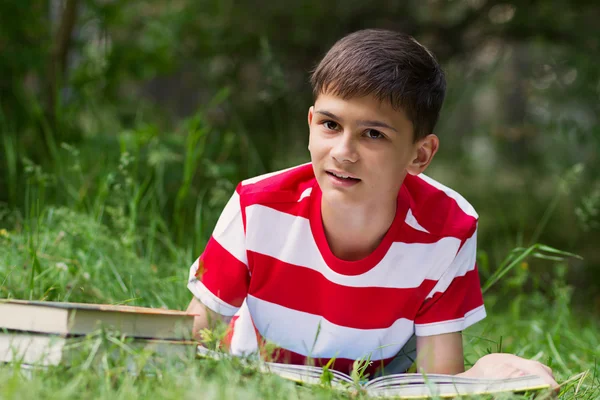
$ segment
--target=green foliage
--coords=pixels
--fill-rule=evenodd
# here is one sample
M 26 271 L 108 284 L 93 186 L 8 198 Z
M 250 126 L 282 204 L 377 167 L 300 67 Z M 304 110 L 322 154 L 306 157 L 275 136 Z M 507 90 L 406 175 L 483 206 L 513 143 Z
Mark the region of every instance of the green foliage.
M 366 372 L 367 368 L 371 365 L 371 357 L 369 354 L 368 356 L 358 359 L 354 361 L 352 370 L 350 375 L 356 387 L 360 389 L 360 384 L 368 380 L 369 376 Z
M 90 216 L 64 208 L 47 208 L 32 220 L 18 222 L 25 225 L 26 232 L 7 230 L 2 240 L 2 247 L 6 249 L 2 258 L 0 296 L 4 297 L 87 302 L 149 304 L 160 307 L 173 307 L 188 298 L 178 288 L 182 270 L 170 263 L 156 265 L 138 256 L 132 251 L 126 234 L 115 239 L 114 233 Z M 183 255 L 181 251 L 172 253 L 173 259 L 183 261 Z
M 320 378 L 321 383 L 325 386 L 330 387 L 332 386 L 332 384 L 334 376 L 331 370 L 336 358 L 332 356 L 329 360 L 322 368 L 323 372 Z
M 492 286 L 500 281 L 503 277 L 514 269 L 518 264 L 523 269 L 527 269 L 528 264 L 524 261 L 529 257 L 559 262 L 565 261 L 565 257 L 578 257 L 577 255 L 555 249 L 551 247 L 541 244 L 535 244 L 526 249 L 520 248 L 515 248 L 493 274 L 490 276 L 482 287 L 482 292 L 485 294 Z M 520 282 L 522 282 L 524 275 L 515 277 Z
M 594 244 L 600 239 L 598 161 L 600 134 L 598 127 L 598 34 L 596 25 L 586 23 L 599 9 L 591 2 L 553 0 L 541 6 L 525 2 L 501 3 L 494 1 L 422 2 L 418 1 L 354 3 L 341 7 L 336 3 L 300 2 L 284 6 L 268 2 L 186 1 L 170 2 L 73 0 L 58 8 L 58 2 L 23 1 L 0 4 L 0 49 L 5 56 L 0 62 L 0 200 L 25 214 L 33 198 L 85 212 L 109 226 L 128 225 L 125 235 L 140 252 L 162 253 L 164 246 L 156 237 L 167 237 L 193 254 L 201 251 L 221 206 L 239 180 L 307 160 L 305 110 L 312 100 L 306 74 L 329 46 L 346 32 L 364 27 L 387 27 L 408 31 L 430 47 L 442 62 L 448 75 L 449 91 L 438 131 L 443 145 L 428 173 L 464 194 L 481 214 L 479 241 L 494 269 L 511 249 L 541 242 L 582 256 L 584 260 L 569 260 L 569 280 L 585 289 L 582 296 L 598 292 L 599 263 Z M 71 5 L 78 7 L 73 29 L 65 34 L 60 29 Z M 55 64 L 64 65 L 64 73 L 49 74 Z M 128 157 L 128 165 L 117 168 Z

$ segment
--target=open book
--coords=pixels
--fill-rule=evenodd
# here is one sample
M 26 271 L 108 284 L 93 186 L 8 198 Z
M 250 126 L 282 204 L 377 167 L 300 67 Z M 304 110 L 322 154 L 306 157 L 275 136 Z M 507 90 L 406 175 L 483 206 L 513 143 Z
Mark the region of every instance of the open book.
M 358 383 L 370 396 L 396 397 L 408 399 L 428 398 L 434 396 L 443 397 L 455 397 L 459 395 L 479 395 L 506 392 L 523 392 L 547 389 L 551 387 L 537 376 L 525 376 L 508 379 L 488 379 L 466 378 L 449 375 L 431 374 L 427 375 L 417 374 L 395 374 L 379 377 L 369 381 Z M 324 369 L 319 367 L 265 362 L 259 362 L 259 367 L 262 372 L 271 373 L 300 383 L 311 384 L 321 384 Z M 331 382 L 332 387 L 340 389 L 352 389 L 358 386 L 349 375 L 330 369 L 332 375 Z M 197 355 L 202 358 L 220 359 L 228 355 L 198 346 Z

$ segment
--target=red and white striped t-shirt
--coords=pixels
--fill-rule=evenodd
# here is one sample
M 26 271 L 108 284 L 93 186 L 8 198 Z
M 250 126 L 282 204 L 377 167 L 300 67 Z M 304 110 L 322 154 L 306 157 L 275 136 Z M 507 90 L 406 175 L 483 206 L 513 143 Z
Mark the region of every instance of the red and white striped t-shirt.
M 370 357 L 375 366 L 385 365 L 402 352 L 414 354 L 414 350 L 404 347 L 415 336 L 426 336 L 460 331 L 486 317 L 476 264 L 476 238 L 477 214 L 471 205 L 457 193 L 424 175 L 407 175 L 398 196 L 396 217 L 381 243 L 373 253 L 360 261 L 345 261 L 338 258 L 329 249 L 321 219 L 321 192 L 310 163 L 241 182 L 226 206 L 202 255 L 191 267 L 188 288 L 205 306 L 222 315 L 231 316 L 230 353 L 238 355 L 256 353 L 264 340 L 279 347 L 273 356 L 280 362 L 303 363 L 310 357 L 318 366 L 335 357 L 334 368 L 347 372 L 355 360 Z

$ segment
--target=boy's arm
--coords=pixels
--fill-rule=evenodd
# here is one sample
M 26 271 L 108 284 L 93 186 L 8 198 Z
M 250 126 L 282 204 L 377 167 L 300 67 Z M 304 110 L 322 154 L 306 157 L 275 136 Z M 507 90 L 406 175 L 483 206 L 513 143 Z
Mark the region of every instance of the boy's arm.
M 219 320 L 228 323 L 231 317 L 221 315 L 211 310 L 194 297 L 193 297 L 186 311 L 189 314 L 194 314 L 193 332 L 194 338 L 202 342 L 202 338 L 200 332 L 205 328 L 213 329 L 215 325 Z
M 194 296 L 187 309 L 187 313 L 195 315 L 193 329 L 194 337 L 202 341 L 200 331 L 206 328 L 214 329 L 220 321 L 227 323 L 242 305 L 247 293 L 250 276 L 245 244 L 245 226 L 239 191 L 243 185 L 239 184 L 224 208 L 210 237 L 201 256 L 191 265 L 188 280 L 188 287 Z
M 459 332 L 427 336 L 417 336 L 417 371 L 426 374 L 449 374 L 454 375 L 464 372 L 464 364 L 462 338 L 462 334 Z

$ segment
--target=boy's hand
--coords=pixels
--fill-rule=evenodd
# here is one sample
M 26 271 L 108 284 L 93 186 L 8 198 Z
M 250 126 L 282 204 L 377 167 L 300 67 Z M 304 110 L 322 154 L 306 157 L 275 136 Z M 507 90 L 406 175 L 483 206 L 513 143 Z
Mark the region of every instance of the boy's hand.
M 556 381 L 550 368 L 537 361 L 529 360 L 510 354 L 498 353 L 494 353 L 485 356 L 478 360 L 472 368 L 465 372 L 458 375 L 466 377 L 494 379 L 511 378 L 527 375 L 535 375 L 540 377 L 555 390 L 558 390 L 559 386 Z

